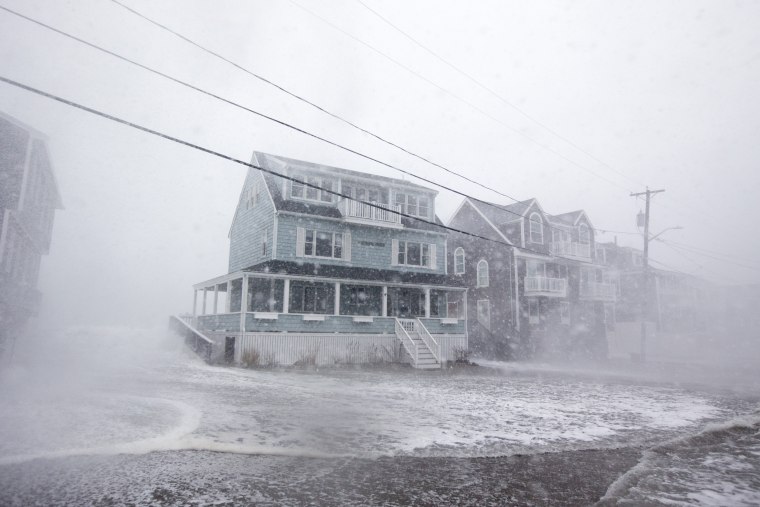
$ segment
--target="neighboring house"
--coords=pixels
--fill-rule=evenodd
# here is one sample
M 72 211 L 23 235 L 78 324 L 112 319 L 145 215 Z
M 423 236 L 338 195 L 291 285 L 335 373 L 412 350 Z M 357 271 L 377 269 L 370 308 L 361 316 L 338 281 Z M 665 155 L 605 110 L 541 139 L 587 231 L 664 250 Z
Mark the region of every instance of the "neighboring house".
M 0 355 L 16 338 L 29 318 L 37 315 L 41 299 L 37 286 L 41 257 L 49 252 L 55 208 L 61 209 L 61 202 L 47 149 L 45 136 L 32 128 L 7 115 L 0 113 Z
M 690 332 L 706 329 L 719 312 L 715 303 L 717 287 L 710 283 L 697 277 L 683 273 L 657 268 L 650 265 L 649 269 L 648 298 L 648 313 L 647 320 L 654 323 L 657 329 L 666 332 Z M 643 252 L 636 248 L 619 246 L 615 243 L 600 243 L 596 249 L 601 263 L 607 266 L 610 273 L 615 273 L 620 282 L 619 302 L 616 307 L 616 321 L 621 322 L 640 321 L 643 274 Z
M 229 361 L 287 365 L 297 363 L 325 364 L 407 360 L 417 367 L 438 367 L 466 351 L 466 290 L 459 280 L 450 280 L 446 273 L 447 234 L 435 213 L 436 191 L 410 182 L 256 152 L 251 163 L 270 172 L 250 168 L 244 184 L 229 234 L 230 246 L 228 274 L 195 285 L 194 321 L 197 329 L 215 344 L 210 347 Z
M 474 353 L 500 358 L 533 356 L 576 355 L 605 356 L 607 314 L 613 313 L 617 287 L 605 269 L 594 263 L 594 229 L 585 212 L 579 211 L 552 216 L 546 213 L 535 198 L 505 206 L 466 198 L 453 215 L 449 225 L 454 228 L 475 233 L 487 240 L 453 232 L 449 242 L 449 272 L 456 277 L 461 277 L 468 289 L 469 315 L 478 317 L 469 319 L 470 346 Z

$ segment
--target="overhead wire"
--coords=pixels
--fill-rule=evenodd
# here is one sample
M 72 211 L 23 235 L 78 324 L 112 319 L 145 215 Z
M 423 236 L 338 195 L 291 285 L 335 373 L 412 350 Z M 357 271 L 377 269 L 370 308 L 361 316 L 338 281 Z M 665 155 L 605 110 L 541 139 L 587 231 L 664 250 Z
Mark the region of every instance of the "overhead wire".
M 560 152 L 547 145 L 516 128 L 509 125 L 468 100 L 461 97 L 440 85 L 368 43 L 341 28 L 320 15 L 292 0 L 288 0 L 291 4 L 315 17 L 334 29 L 364 46 L 420 79 L 428 83 L 444 93 L 472 108 L 481 114 L 511 131 L 529 140 L 540 147 L 552 153 L 556 156 L 577 167 L 623 190 L 629 191 L 631 190 L 612 180 L 603 176 L 566 156 Z
M 400 211 L 386 208 L 379 204 L 354 198 L 352 196 L 301 180 L 237 158 L 220 152 L 144 126 L 62 97 L 0 75 L 0 81 L 10 85 L 106 119 L 155 136 L 243 166 L 259 170 L 265 173 L 334 195 L 361 203 L 373 208 L 378 209 L 445 230 L 530 252 L 545 255 L 545 253 L 526 247 L 517 246 L 505 241 L 484 236 L 452 227 Z M 573 259 L 555 255 L 554 258 L 573 261 Z
M 234 101 L 213 93 L 175 77 L 109 50 L 100 46 L 6 7 L 0 4 L 0 9 L 49 30 L 118 59 L 193 90 L 287 128 L 321 141 L 352 154 L 420 180 L 466 198 L 482 203 L 497 210 L 525 219 L 521 214 L 502 206 L 480 199 L 428 178 L 424 177 L 348 147 L 269 115 L 260 112 Z M 551 230 L 567 232 L 564 228 L 549 223 L 539 222 Z M 528 217 L 527 222 L 540 223 Z
M 603 166 L 611 170 L 635 185 L 644 186 L 644 184 L 634 180 L 624 173 L 618 170 L 581 147 L 576 143 L 554 130 L 544 123 L 529 114 L 524 110 L 499 94 L 490 87 L 486 85 L 424 44 L 408 33 L 400 28 L 384 16 L 361 0 L 355 0 L 362 6 L 386 24 L 416 45 L 491 95 L 507 106 L 514 110 L 527 119 L 538 125 L 545 130 Z

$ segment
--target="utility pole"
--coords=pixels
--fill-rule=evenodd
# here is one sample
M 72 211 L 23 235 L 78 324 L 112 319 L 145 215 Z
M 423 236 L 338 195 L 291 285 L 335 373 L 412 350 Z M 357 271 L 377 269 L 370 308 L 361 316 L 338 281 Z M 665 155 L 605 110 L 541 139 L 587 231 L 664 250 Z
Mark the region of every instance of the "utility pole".
M 645 192 L 631 193 L 630 196 L 635 197 L 646 195 L 644 230 L 644 243 L 643 260 L 641 300 L 641 320 L 640 343 L 640 359 L 643 363 L 646 359 L 646 341 L 647 337 L 646 322 L 648 307 L 648 289 L 649 271 L 648 254 L 650 237 L 649 236 L 650 200 L 652 196 L 665 191 L 664 189 L 656 190 L 651 190 L 647 187 Z

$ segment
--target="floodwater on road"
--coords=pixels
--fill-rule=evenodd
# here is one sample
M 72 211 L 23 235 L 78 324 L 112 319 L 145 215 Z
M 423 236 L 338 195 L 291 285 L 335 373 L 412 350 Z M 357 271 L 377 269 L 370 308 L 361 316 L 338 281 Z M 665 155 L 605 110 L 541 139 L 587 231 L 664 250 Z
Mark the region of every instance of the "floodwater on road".
M 127 329 L 82 329 L 68 331 L 43 349 L 26 347 L 0 377 L 0 500 L 1 504 L 102 503 L 138 503 L 325 504 L 422 503 L 588 503 L 604 496 L 604 503 L 752 504 L 760 502 L 760 441 L 756 401 L 730 392 L 608 375 L 582 374 L 498 363 L 439 372 L 421 372 L 402 367 L 381 369 L 259 370 L 208 366 L 162 332 Z M 585 497 L 567 496 L 570 490 L 588 491 Z

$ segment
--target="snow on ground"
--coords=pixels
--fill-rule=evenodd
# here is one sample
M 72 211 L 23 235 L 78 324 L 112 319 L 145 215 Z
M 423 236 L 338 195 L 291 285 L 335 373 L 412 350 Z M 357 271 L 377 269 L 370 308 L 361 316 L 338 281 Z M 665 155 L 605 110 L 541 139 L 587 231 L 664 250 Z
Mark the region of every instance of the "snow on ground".
M 695 431 L 708 422 L 726 419 L 749 409 L 738 400 L 727 402 L 715 396 L 675 387 L 636 384 L 618 379 L 518 372 L 496 368 L 471 368 L 450 372 L 420 372 L 408 369 L 295 371 L 291 370 L 256 371 L 207 366 L 176 342 L 167 342 L 161 330 L 89 329 L 69 331 L 41 352 L 38 346 L 30 356 L 21 353 L 15 366 L 0 377 L 0 465 L 36 458 L 86 454 L 142 453 L 157 450 L 198 449 L 238 453 L 316 456 L 488 456 L 563 450 L 652 444 L 685 431 Z

